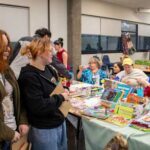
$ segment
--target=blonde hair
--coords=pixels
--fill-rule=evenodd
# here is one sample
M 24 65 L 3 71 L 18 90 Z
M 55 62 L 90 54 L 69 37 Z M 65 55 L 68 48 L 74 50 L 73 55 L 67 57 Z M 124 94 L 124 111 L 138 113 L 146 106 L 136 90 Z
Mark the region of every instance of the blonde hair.
M 94 56 L 95 57 L 91 57 L 89 60 L 89 64 L 92 63 L 96 63 L 98 68 L 100 68 L 102 65 L 102 60 L 101 60 L 98 58 Z
M 21 49 L 21 54 L 23 55 L 27 55 L 25 54 L 30 55 L 31 55 L 32 59 L 36 59 L 39 52 L 42 53 L 43 53 L 47 50 L 51 50 L 51 47 L 50 40 L 46 38 L 41 38 L 37 37 L 33 39 L 30 44 L 26 46 Z

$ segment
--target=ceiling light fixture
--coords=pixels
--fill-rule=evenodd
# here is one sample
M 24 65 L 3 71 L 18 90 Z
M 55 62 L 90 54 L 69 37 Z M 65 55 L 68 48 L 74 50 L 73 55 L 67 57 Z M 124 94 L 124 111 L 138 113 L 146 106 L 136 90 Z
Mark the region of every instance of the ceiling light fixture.
M 150 9 L 146 8 L 138 8 L 137 11 L 139 13 L 150 13 Z

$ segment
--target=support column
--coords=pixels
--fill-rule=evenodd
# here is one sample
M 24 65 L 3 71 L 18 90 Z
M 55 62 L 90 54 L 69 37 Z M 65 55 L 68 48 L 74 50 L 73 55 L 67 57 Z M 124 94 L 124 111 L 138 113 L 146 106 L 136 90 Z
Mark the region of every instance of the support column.
M 67 0 L 67 19 L 68 19 L 67 23 L 68 27 L 67 26 L 68 32 L 68 48 L 69 60 L 69 64 L 73 67 L 73 71 L 76 79 L 76 72 L 78 68 L 78 67 L 81 63 L 81 0 Z

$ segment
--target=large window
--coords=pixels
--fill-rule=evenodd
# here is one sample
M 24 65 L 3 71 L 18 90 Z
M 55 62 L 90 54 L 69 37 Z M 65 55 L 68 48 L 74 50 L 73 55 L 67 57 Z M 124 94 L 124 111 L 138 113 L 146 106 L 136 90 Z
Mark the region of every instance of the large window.
M 150 37 L 139 36 L 138 39 L 138 49 L 141 50 L 150 50 Z
M 102 51 L 119 51 L 120 49 L 120 37 L 105 36 L 101 36 L 101 45 Z
M 123 21 L 121 27 L 122 34 L 129 33 L 133 44 L 136 49 L 137 49 L 137 24 L 128 22 L 127 21 Z
M 119 37 L 103 36 L 83 34 L 82 37 L 82 53 L 93 53 L 104 52 L 108 51 L 106 52 L 119 51 L 120 49 L 120 37 Z
M 134 47 L 137 51 L 138 52 L 148 50 L 150 50 L 150 26 L 149 24 L 145 24 L 128 21 L 123 21 L 114 19 L 98 17 L 94 16 L 86 16 L 86 15 L 82 17 L 82 53 L 88 54 L 93 53 L 115 53 L 122 52 L 123 48 L 122 47 L 122 37 L 121 39 L 122 34 L 130 33 L 129 34 Z
M 82 36 L 82 52 L 84 53 L 89 52 L 90 53 L 94 53 L 100 50 L 100 36 L 96 35 L 92 35 L 84 34 Z

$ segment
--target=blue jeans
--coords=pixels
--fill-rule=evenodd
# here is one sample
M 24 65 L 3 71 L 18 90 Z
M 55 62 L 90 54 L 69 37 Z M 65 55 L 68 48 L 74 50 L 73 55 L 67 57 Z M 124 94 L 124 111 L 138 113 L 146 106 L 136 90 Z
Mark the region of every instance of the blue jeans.
M 10 150 L 10 143 L 12 142 L 8 141 L 4 141 L 2 144 L 2 150 Z
M 32 150 L 67 150 L 67 142 L 66 127 L 66 123 L 64 122 L 63 124 L 55 128 L 51 129 L 40 129 L 33 127 L 32 126 L 29 132 L 29 140 L 32 144 Z

